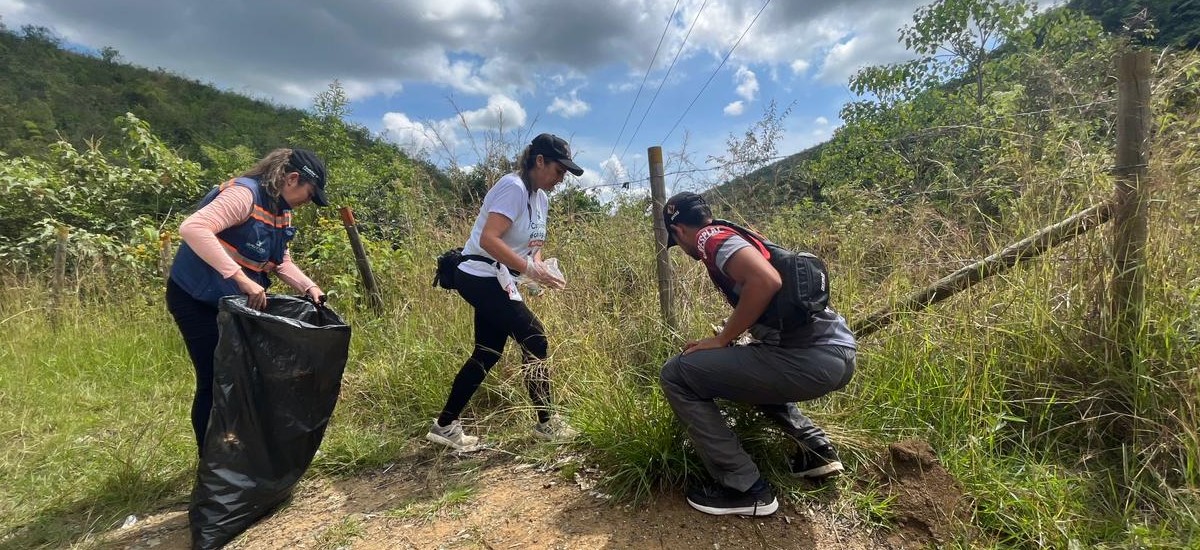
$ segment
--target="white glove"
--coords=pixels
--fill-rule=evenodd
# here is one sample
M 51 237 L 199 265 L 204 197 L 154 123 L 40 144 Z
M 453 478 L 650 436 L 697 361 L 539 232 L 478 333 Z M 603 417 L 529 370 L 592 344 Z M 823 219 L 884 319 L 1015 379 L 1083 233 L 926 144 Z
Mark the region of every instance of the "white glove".
M 566 281 L 561 272 L 557 267 L 557 261 L 553 258 L 544 262 L 535 261 L 532 257 L 529 257 L 522 275 L 528 277 L 539 284 L 546 287 L 559 290 L 565 288 Z

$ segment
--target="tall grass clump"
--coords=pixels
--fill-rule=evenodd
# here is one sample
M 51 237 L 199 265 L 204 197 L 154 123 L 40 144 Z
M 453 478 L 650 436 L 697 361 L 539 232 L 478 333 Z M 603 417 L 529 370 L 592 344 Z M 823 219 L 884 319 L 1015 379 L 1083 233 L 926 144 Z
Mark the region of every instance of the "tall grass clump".
M 51 316 L 44 313 L 49 293 L 36 280 L 9 278 L 0 301 L 0 325 L 6 335 L 0 347 L 0 418 L 5 445 L 0 450 L 0 532 L 0 545 L 13 548 L 57 546 L 77 533 L 107 528 L 126 515 L 154 508 L 164 500 L 177 499 L 187 490 L 195 453 L 187 416 L 193 382 L 190 364 L 164 308 L 147 307 L 136 295 L 109 295 L 114 306 L 81 308 L 69 303 Z

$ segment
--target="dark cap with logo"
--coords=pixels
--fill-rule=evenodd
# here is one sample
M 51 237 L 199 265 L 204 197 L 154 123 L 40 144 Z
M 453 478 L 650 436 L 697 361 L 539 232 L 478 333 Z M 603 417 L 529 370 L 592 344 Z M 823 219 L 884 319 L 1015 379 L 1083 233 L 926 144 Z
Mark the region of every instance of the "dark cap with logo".
M 299 172 L 302 180 L 310 181 L 314 184 L 316 191 L 313 196 L 313 202 L 319 206 L 328 206 L 328 200 L 325 192 L 326 180 L 326 169 L 322 160 L 315 155 L 312 151 L 304 149 L 293 149 L 287 164 L 295 171 Z
M 559 163 L 575 176 L 581 176 L 584 171 L 573 161 L 570 149 L 566 141 L 555 135 L 547 133 L 543 133 L 534 138 L 531 143 L 530 155 L 542 155 L 545 159 L 554 161 Z
M 666 201 L 663 208 L 663 215 L 664 223 L 668 226 L 681 223 L 696 227 L 703 226 L 712 216 L 711 209 L 703 197 L 696 193 L 684 191 L 676 194 Z M 677 243 L 669 230 L 667 247 L 675 246 Z

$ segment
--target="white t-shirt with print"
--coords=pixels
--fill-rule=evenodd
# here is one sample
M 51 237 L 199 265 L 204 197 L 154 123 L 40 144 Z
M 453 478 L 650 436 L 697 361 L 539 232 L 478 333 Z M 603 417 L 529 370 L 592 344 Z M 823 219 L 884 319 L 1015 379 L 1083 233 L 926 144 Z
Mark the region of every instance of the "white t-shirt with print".
M 480 247 L 480 237 L 490 213 L 499 213 L 512 221 L 512 225 L 500 236 L 503 242 L 523 258 L 530 256 L 543 246 L 546 234 L 548 207 L 548 196 L 540 189 L 532 194 L 528 193 L 524 183 L 517 174 L 511 173 L 502 177 L 486 194 L 470 236 L 463 248 L 463 254 L 493 257 Z M 472 260 L 460 263 L 459 269 L 471 275 L 496 277 L 496 267 L 488 263 Z

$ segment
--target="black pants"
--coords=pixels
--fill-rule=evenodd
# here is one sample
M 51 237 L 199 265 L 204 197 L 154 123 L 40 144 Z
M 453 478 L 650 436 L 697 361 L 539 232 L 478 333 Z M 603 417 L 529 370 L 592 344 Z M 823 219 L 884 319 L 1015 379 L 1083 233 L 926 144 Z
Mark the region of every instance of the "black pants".
M 494 277 L 478 277 L 455 269 L 455 285 L 459 293 L 474 309 L 475 346 L 472 353 L 456 376 L 446 403 L 438 419 L 439 424 L 443 426 L 457 419 L 489 371 L 499 360 L 507 340 L 511 336 L 521 347 L 524 359 L 525 382 L 539 422 L 544 422 L 550 417 L 550 392 L 547 367 L 544 361 L 547 356 L 548 345 L 543 326 L 525 303 L 511 300 Z
M 172 315 L 183 337 L 195 371 L 196 388 L 191 411 L 191 420 L 199 452 L 203 445 L 213 401 L 213 367 L 215 350 L 218 342 L 217 308 L 193 298 L 173 281 L 168 279 L 166 293 L 167 308 Z

